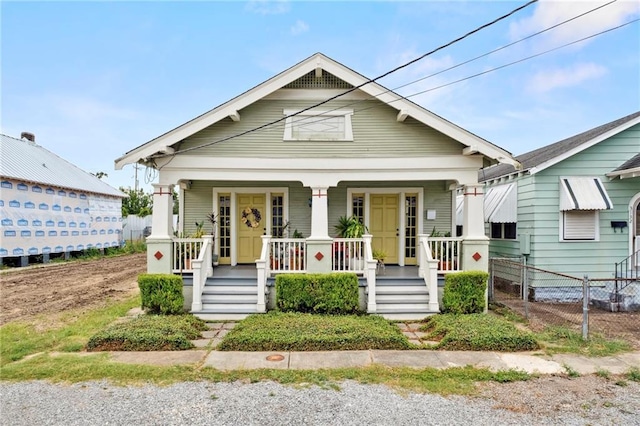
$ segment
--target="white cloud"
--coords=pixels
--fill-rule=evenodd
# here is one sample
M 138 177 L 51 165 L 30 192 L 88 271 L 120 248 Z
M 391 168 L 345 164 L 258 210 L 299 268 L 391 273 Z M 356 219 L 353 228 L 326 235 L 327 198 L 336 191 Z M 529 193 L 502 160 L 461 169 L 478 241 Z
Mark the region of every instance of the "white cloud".
M 533 76 L 530 82 L 529 90 L 536 92 L 547 92 L 555 89 L 580 85 L 585 81 L 595 79 L 600 77 L 607 73 L 607 69 L 600 65 L 593 63 L 581 63 L 568 68 L 542 71 Z
M 533 43 L 543 48 L 555 46 L 579 39 L 621 24 L 640 14 L 640 3 L 634 0 L 620 0 L 563 25 L 533 39 Z M 609 2 L 611 0 L 593 1 L 573 1 L 539 0 L 532 16 L 515 22 L 510 25 L 510 37 L 515 40 L 547 28 L 588 11 Z
M 303 33 L 308 31 L 310 29 L 309 28 L 308 24 L 301 20 L 297 20 L 295 24 L 291 27 L 291 34 L 295 36 Z
M 273 1 L 265 0 L 251 0 L 246 4 L 245 9 L 250 12 L 263 15 L 270 15 L 283 14 L 289 12 L 290 6 L 288 0 L 277 0 Z

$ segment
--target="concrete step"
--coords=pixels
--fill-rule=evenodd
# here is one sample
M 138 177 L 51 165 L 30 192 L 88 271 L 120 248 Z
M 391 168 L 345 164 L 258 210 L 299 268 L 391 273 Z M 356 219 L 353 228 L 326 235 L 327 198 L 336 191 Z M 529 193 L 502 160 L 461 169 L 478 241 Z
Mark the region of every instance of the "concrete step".
M 424 312 L 422 311 L 429 312 L 429 306 L 428 301 L 422 301 L 411 303 L 407 303 L 390 301 L 392 302 L 376 303 L 376 311 L 393 312 L 404 312 L 411 311 Z
M 220 304 L 225 303 L 236 304 L 234 303 L 247 304 L 257 304 L 257 295 L 254 291 L 254 293 L 249 295 L 227 294 L 219 294 L 215 295 L 207 294 L 202 296 L 202 302 L 205 303 Z
M 240 300 L 236 301 L 228 301 L 230 302 L 221 301 L 209 300 L 205 302 L 203 299 L 203 310 L 211 310 L 223 312 L 238 312 L 251 313 L 256 311 L 256 302 L 249 302 Z
M 420 295 L 428 295 L 428 289 L 424 286 L 400 286 L 396 287 L 394 286 L 390 286 L 380 287 L 376 285 L 376 295 L 397 295 L 402 294 L 419 296 Z
M 207 294 L 214 295 L 231 295 L 229 294 L 238 295 L 256 295 L 258 290 L 257 291 L 257 286 L 224 286 L 205 286 L 203 290 L 203 295 Z
M 413 311 L 397 312 L 396 311 L 390 312 L 386 312 L 381 310 L 377 310 L 375 314 L 383 317 L 388 320 L 420 320 L 426 317 L 434 315 L 439 312 L 422 311 L 418 311 L 412 312 Z
M 211 321 L 234 320 L 238 321 L 244 319 L 253 313 L 231 312 L 224 312 L 208 311 L 203 310 L 201 311 L 192 311 L 192 314 L 201 319 L 205 321 Z
M 424 294 L 414 295 L 404 293 L 400 294 L 382 294 L 376 293 L 376 304 L 400 303 L 404 304 L 419 303 L 428 302 L 429 298 L 428 294 Z

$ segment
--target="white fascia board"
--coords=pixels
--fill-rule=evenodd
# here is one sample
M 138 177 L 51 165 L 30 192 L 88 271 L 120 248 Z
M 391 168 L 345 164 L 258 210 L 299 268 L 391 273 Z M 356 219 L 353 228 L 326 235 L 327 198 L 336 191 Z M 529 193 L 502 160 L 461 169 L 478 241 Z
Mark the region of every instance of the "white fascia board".
M 354 162 L 352 158 L 262 158 L 228 157 L 213 158 L 200 156 L 180 155 L 172 159 L 168 158 L 157 166 L 162 170 L 178 169 L 227 170 L 260 171 L 269 170 L 289 170 L 298 173 L 305 170 L 311 171 L 315 170 L 324 171 L 343 170 L 374 171 L 407 169 L 405 170 L 438 170 L 449 169 L 456 170 L 473 169 L 477 172 L 482 164 L 482 157 L 464 156 L 407 157 L 389 158 L 361 158 Z
M 115 161 L 115 168 L 119 170 L 126 164 L 137 162 L 158 152 L 158 146 L 170 146 L 191 135 L 215 123 L 276 91 L 291 82 L 320 67 L 335 76 L 356 87 L 364 84 L 360 90 L 398 110 L 406 110 L 411 117 L 467 146 L 478 146 L 478 152 L 492 159 L 520 168 L 520 164 L 512 158 L 511 154 L 493 145 L 473 134 L 453 124 L 374 82 L 366 84 L 367 78 L 321 54 L 317 54 L 275 76 L 261 84 L 214 109 L 209 111 L 141 146 L 129 152 Z
M 578 146 L 573 149 L 562 154 L 556 157 L 529 169 L 529 173 L 533 175 L 557 164 L 611 137 L 639 123 L 640 123 L 640 117 L 636 117 L 636 118 L 625 123 Z
M 631 178 L 640 177 L 640 167 L 637 168 L 629 169 L 613 172 L 607 173 L 606 176 L 612 180 L 616 178 L 624 179 Z
M 215 108 L 164 134 L 129 152 L 116 160 L 115 165 L 116 170 L 122 169 L 124 165 L 137 162 L 142 159 L 149 157 L 159 151 L 158 146 L 170 146 L 227 117 L 261 99 L 302 76 L 316 69 L 318 57 L 323 57 L 323 55 L 316 55 L 275 76 L 259 85 Z

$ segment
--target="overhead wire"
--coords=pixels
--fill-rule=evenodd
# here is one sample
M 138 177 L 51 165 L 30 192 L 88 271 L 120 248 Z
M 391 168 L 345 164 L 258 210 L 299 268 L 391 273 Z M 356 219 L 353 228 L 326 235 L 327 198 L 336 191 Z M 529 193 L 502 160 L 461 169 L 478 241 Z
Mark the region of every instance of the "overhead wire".
M 474 34 L 499 22 L 532 5 L 538 2 L 538 0 L 531 0 L 526 3 L 497 18 L 478 27 L 453 40 L 442 45 L 410 61 L 396 67 L 372 79 L 370 79 L 339 94 L 335 95 L 315 104 L 270 122 L 219 140 L 193 147 L 189 147 L 170 154 L 163 154 L 155 155 L 154 158 L 159 158 L 178 155 L 214 144 L 255 132 L 286 120 L 334 100 L 361 88 L 366 85 L 377 81 L 389 75 L 407 67 L 437 52 L 453 45 L 469 37 Z

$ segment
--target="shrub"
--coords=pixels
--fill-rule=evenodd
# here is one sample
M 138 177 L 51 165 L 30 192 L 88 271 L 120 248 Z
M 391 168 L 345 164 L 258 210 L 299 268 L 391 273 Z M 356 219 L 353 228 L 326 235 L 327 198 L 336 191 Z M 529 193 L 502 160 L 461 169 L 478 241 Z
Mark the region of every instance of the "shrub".
M 484 311 L 485 307 L 485 293 L 487 286 L 488 274 L 481 271 L 472 271 L 468 272 L 453 273 L 446 275 L 443 296 L 443 312 L 448 313 L 461 314 L 480 313 Z
M 145 315 L 126 322 L 115 324 L 96 334 L 90 338 L 87 344 L 87 351 L 147 351 L 170 350 L 186 350 L 194 347 L 190 340 L 198 338 L 202 330 L 206 329 L 205 322 L 191 315 L 159 316 Z
M 383 318 L 378 316 L 348 315 L 318 315 L 290 312 L 286 313 L 274 311 L 265 314 L 251 315 L 241 322 L 223 338 L 217 349 L 225 351 L 304 351 L 394 349 L 409 349 L 413 346 L 396 326 Z
M 183 313 L 184 297 L 182 291 L 183 284 L 181 276 L 166 274 L 140 274 L 138 277 L 138 283 L 141 294 L 142 308 L 149 313 L 156 314 L 170 315 Z
M 455 350 L 496 351 L 522 351 L 539 349 L 539 345 L 534 335 L 517 329 L 513 324 L 504 319 L 484 314 L 457 315 L 451 314 L 430 316 L 420 330 L 428 333 L 427 338 L 440 341 L 436 349 Z
M 276 305 L 278 310 L 286 312 L 320 313 L 331 314 L 348 314 L 358 312 L 358 279 L 356 275 L 351 273 L 335 273 L 333 274 L 280 275 L 276 276 Z

